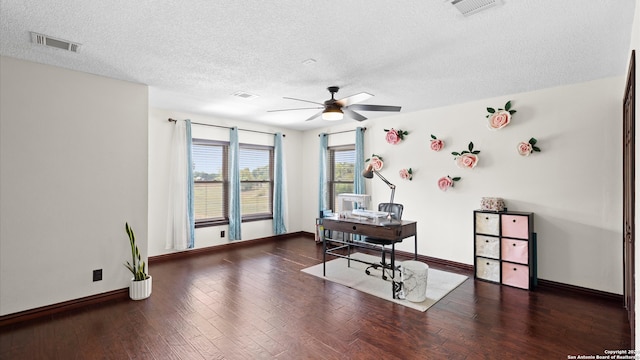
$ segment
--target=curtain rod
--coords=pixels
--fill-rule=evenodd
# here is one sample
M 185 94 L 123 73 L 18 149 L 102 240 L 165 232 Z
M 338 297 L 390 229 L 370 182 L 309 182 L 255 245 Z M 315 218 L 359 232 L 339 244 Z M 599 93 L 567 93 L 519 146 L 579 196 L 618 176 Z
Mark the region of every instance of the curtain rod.
M 343 133 L 355 131 L 358 129 L 351 129 L 353 130 L 348 130 L 336 132 L 330 133 L 326 133 L 326 135 L 330 135 Z M 366 131 L 367 128 L 365 127 L 361 129 L 363 130 L 361 131 Z M 319 137 L 322 134 L 318 134 Z
M 207 126 L 222 128 L 231 129 L 232 127 L 218 125 L 201 123 L 195 122 L 191 122 L 191 124 Z M 239 131 L 244 131 L 258 133 L 266 134 L 271 135 L 275 135 L 275 133 L 266 132 L 255 130 L 246 129 L 238 128 Z M 168 121 L 171 122 L 177 122 L 177 120 L 175 119 L 169 118 Z M 284 135 L 283 133 L 283 137 L 286 137 L 285 133 Z

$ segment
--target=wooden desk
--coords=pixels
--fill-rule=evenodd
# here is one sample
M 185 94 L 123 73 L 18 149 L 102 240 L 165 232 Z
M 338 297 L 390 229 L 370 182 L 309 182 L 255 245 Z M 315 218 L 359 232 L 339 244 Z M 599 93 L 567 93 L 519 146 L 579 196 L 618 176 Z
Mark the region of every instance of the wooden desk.
M 373 219 L 363 218 L 347 218 L 340 219 L 336 216 L 321 219 L 325 230 L 335 231 L 352 234 L 374 237 L 393 241 L 391 248 L 391 269 L 395 269 L 395 243 L 409 237 L 414 237 L 414 260 L 417 260 L 417 225 L 416 221 L 407 220 L 395 221 L 391 224 L 384 224 L 388 221 L 384 218 Z M 323 236 L 323 276 L 326 276 L 326 254 L 334 256 L 348 259 L 349 266 L 351 260 L 358 261 L 371 265 L 373 264 L 350 258 L 351 247 L 356 247 L 379 251 L 381 247 L 362 241 L 354 241 L 350 238 L 346 239 L 343 235 L 342 239 L 332 238 L 328 240 L 326 236 Z M 397 283 L 394 281 L 395 271 L 391 271 L 393 297 L 396 298 Z M 336 251 L 347 248 L 347 255 L 336 253 Z M 335 243 L 339 245 L 328 248 L 328 242 Z

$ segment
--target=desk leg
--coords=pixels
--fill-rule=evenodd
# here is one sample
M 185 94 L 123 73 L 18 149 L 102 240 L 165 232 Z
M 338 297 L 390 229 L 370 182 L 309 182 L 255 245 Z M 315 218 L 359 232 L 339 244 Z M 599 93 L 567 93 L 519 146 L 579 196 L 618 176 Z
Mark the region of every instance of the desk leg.
M 351 263 L 350 265 L 351 244 L 350 239 L 351 239 L 351 234 L 347 235 L 343 231 L 343 242 L 346 242 L 347 244 L 347 255 L 348 267 L 350 268 Z M 346 240 L 348 235 L 349 239 L 349 240 Z
M 417 246 L 417 235 L 418 234 L 414 235 L 414 260 L 418 261 Z
M 323 241 L 323 276 L 326 276 L 326 240 L 326 236 L 323 236 L 322 243 Z
M 395 271 L 395 243 L 392 243 L 391 256 L 391 273 L 392 293 L 392 298 L 395 299 L 397 298 L 396 294 L 396 290 Z

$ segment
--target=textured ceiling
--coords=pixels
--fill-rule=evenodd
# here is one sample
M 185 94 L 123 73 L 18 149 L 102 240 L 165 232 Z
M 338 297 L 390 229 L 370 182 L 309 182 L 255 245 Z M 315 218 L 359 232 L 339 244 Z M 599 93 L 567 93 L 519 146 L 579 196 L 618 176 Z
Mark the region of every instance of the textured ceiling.
M 395 2 L 374 0 L 328 1 L 295 0 L 265 1 L 194 0 L 190 1 L 115 0 L 108 1 L 52 0 L 0 0 L 0 54 L 124 80 L 150 85 L 150 106 L 209 115 L 222 118 L 259 122 L 273 126 L 304 130 L 328 125 L 319 118 L 305 122 L 316 110 L 267 113 L 267 110 L 310 106 L 306 103 L 282 98 L 289 97 L 321 102 L 329 98 L 327 86 L 340 85 L 339 98 L 362 92 L 374 94 L 365 104 L 399 105 L 407 112 L 626 74 L 635 0 L 503 0 L 503 4 L 464 18 L 448 0 L 410 0 Z M 30 43 L 30 31 L 83 44 L 77 54 Z M 363 115 L 373 120 L 393 113 L 362 111 Z M 259 96 L 249 100 L 231 96 L 239 90 Z M 315 63 L 303 64 L 308 59 L 316 59 Z M 354 121 L 347 118 L 340 123 Z

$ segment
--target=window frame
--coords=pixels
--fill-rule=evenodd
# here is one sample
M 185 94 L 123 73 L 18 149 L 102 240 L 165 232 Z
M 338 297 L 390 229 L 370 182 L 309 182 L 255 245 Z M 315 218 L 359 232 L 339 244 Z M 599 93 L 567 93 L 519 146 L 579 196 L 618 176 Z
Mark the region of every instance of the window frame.
M 229 198 L 228 159 L 229 142 L 196 138 L 192 138 L 192 145 L 217 146 L 222 146 L 222 181 L 198 181 L 198 183 L 222 183 L 222 202 L 223 206 L 222 211 L 222 217 L 197 220 L 195 220 L 195 228 L 225 225 L 229 223 Z M 196 181 L 194 178 L 194 189 L 196 185 Z M 195 193 L 194 195 L 194 201 L 195 199 Z
M 222 146 L 222 172 L 223 180 L 207 181 L 196 181 L 194 178 L 194 187 L 199 183 L 222 183 L 222 187 L 223 197 L 222 201 L 223 207 L 222 211 L 224 215 L 221 217 L 195 220 L 195 228 L 207 227 L 225 225 L 229 224 L 229 203 L 230 191 L 229 168 L 229 163 L 228 159 L 230 142 L 224 141 L 196 138 L 192 138 L 192 145 L 217 146 Z M 241 181 L 241 188 L 243 183 L 260 183 L 258 184 L 268 183 L 269 203 L 269 213 L 261 213 L 242 215 L 242 222 L 247 222 L 269 220 L 273 220 L 273 202 L 274 180 L 274 146 L 253 144 L 239 143 L 239 149 L 269 150 L 269 180 L 259 180 Z
M 335 194 L 335 184 L 347 184 L 354 185 L 354 178 L 350 182 L 342 181 L 336 181 L 335 178 L 336 173 L 335 164 L 335 151 L 353 151 L 355 156 L 355 144 L 346 144 L 344 145 L 334 146 L 328 147 L 328 175 L 328 191 L 329 201 L 328 205 L 330 205 L 332 209 L 337 210 L 337 205 L 335 201 L 337 194 Z M 354 163 L 354 177 L 356 176 L 355 171 L 355 160 Z
M 239 181 L 242 189 L 242 183 L 268 183 L 269 195 L 269 213 L 259 213 L 246 215 L 242 215 L 242 222 L 247 222 L 265 220 L 273 219 L 273 202 L 274 180 L 274 146 L 251 144 L 239 144 L 239 149 L 265 150 L 269 151 L 269 180 L 261 180 Z

